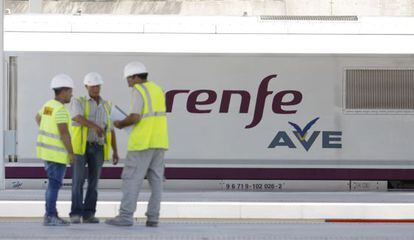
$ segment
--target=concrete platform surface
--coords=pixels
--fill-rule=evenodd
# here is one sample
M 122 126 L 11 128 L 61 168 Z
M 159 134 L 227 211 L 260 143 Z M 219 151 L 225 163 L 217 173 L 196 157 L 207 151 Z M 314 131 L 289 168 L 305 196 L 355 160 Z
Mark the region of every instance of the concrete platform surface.
M 277 192 L 182 192 L 170 192 L 165 192 L 161 206 L 161 211 L 160 215 L 162 219 L 223 219 L 244 220 L 248 219 L 283 220 L 337 220 L 345 219 L 350 220 L 354 219 L 371 220 L 408 220 L 414 222 L 414 193 L 410 192 Z M 44 213 L 44 190 L 7 190 L 0 192 L 0 218 L 41 218 Z M 106 218 L 117 215 L 120 205 L 121 194 L 119 190 L 100 190 L 96 216 Z M 69 190 L 62 190 L 57 205 L 58 211 L 61 216 L 68 216 L 71 206 L 71 194 Z M 133 216 L 138 219 L 143 219 L 145 215 L 149 193 L 144 191 L 140 196 L 137 203 L 137 210 Z
M 0 239 L 94 239 L 143 239 L 148 240 L 167 239 L 172 240 L 177 239 L 192 240 L 196 239 L 205 240 L 243 240 L 266 239 L 295 240 L 409 240 L 414 239 L 414 224 L 365 224 L 333 223 L 269 222 L 219 222 L 215 223 L 198 221 L 194 222 L 162 222 L 158 228 L 147 228 L 141 223 L 137 223 L 132 227 L 115 227 L 104 224 L 87 224 L 73 225 L 66 227 L 47 227 L 41 226 L 40 219 L 24 220 L 3 220 L 0 221 Z

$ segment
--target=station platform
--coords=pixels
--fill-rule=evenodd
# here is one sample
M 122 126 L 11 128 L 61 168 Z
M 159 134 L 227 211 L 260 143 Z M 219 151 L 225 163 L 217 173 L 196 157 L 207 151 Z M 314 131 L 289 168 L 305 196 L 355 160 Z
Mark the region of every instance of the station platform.
M 219 240 L 250 239 L 341 240 L 386 240 L 390 239 L 405 240 L 414 239 L 414 192 L 222 192 L 168 191 L 164 193 L 161 211 L 160 227 L 156 228 L 144 227 L 146 203 L 150 195 L 147 191 L 141 193 L 139 197 L 135 225 L 131 227 L 115 227 L 104 224 L 81 224 L 64 227 L 43 227 L 41 223 L 44 212 L 44 190 L 21 190 L 0 190 L 0 239 L 184 239 Z M 120 190 L 99 190 L 99 199 L 96 216 L 103 220 L 116 215 L 121 197 Z M 70 209 L 70 190 L 62 189 L 59 196 L 58 209 L 60 216 L 67 217 Z
M 331 220 L 354 220 L 375 221 L 379 220 L 390 221 L 414 221 L 414 192 L 235 192 L 205 191 L 201 192 L 191 191 L 168 191 L 163 193 L 163 200 L 161 208 L 161 218 L 168 219 L 235 219 L 239 220 L 254 219 L 287 220 L 318 220 L 322 221 Z M 8 190 L 0 191 L 0 217 L 7 218 L 32 218 L 42 217 L 44 213 L 44 190 Z M 120 190 L 111 190 L 105 189 L 99 191 L 99 198 L 96 216 L 104 218 L 115 216 L 118 212 L 121 196 Z M 69 216 L 71 193 L 69 189 L 62 189 L 59 194 L 58 209 L 62 216 Z M 147 201 L 150 196 L 149 192 L 142 192 L 139 197 L 135 217 L 139 219 L 144 217 Z
M 147 228 L 142 223 L 138 223 L 131 227 L 119 227 L 109 226 L 103 223 L 99 224 L 88 224 L 72 225 L 65 227 L 45 227 L 40 224 L 38 220 L 2 220 L 0 223 L 0 239 L 75 239 L 80 240 L 97 239 L 101 240 L 114 239 L 167 240 L 269 240 L 277 239 L 278 240 L 410 240 L 414 239 L 414 229 L 412 224 L 388 224 L 380 223 L 376 224 L 362 223 L 314 223 L 292 222 L 252 222 L 188 221 L 190 222 L 176 221 L 162 222 L 158 228 Z

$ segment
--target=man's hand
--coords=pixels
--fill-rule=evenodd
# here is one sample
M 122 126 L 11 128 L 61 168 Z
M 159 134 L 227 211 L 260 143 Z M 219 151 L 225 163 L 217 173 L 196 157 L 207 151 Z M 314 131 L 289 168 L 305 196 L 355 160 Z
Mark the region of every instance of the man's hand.
M 72 152 L 70 155 L 69 153 L 70 164 L 72 165 L 76 163 L 76 158 L 74 154 Z
M 114 121 L 114 123 L 113 123 L 116 128 L 121 129 L 125 127 L 128 127 L 134 125 L 139 122 L 141 118 L 139 114 L 132 113 L 124 119 L 122 120 Z
M 121 121 L 119 120 L 115 121 L 113 123 L 116 128 L 121 129 L 122 129 Z
M 104 133 L 104 132 L 103 128 L 102 128 L 92 121 L 90 121 L 86 119 L 81 115 L 78 115 L 72 119 L 83 126 L 85 126 L 93 130 L 99 137 L 103 137 Z
M 95 124 L 93 127 L 93 129 L 98 136 L 99 137 L 103 137 L 104 130 L 102 128 Z
M 117 152 L 113 152 L 113 157 L 112 155 L 113 159 L 113 165 L 117 165 L 117 164 L 119 161 L 119 156 Z

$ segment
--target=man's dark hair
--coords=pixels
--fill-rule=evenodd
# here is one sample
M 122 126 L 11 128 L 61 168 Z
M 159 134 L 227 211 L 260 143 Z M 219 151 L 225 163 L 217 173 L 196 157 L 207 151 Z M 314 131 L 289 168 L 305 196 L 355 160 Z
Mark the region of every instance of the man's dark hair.
M 55 96 L 57 96 L 63 91 L 69 90 L 71 88 L 65 87 L 60 87 L 62 88 L 57 88 L 53 89 L 55 93 Z
M 143 80 L 147 80 L 148 77 L 148 73 L 142 73 L 140 74 L 136 74 L 131 77 L 133 78 L 138 77 Z

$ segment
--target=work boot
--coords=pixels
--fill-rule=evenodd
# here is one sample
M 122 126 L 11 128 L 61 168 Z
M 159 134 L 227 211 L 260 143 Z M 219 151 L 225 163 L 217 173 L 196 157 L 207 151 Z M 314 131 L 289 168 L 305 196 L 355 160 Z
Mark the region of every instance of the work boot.
M 105 223 L 109 225 L 118 226 L 133 226 L 133 221 L 131 220 L 127 220 L 123 218 L 119 217 L 121 216 L 116 216 L 115 218 L 111 218 L 106 220 Z
M 83 219 L 83 223 L 93 223 L 93 224 L 101 222 L 100 221 L 100 220 L 94 216 L 92 216 L 85 218 L 84 216 Z
M 74 215 L 70 216 L 70 222 L 74 224 L 80 224 L 81 222 L 81 217 L 78 215 Z
M 146 221 L 146 227 L 158 227 L 158 222 L 152 221 Z
M 60 218 L 57 216 L 44 216 L 43 226 L 69 226 L 70 224 L 69 222 L 65 220 Z

